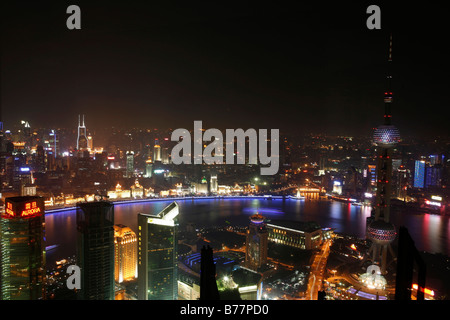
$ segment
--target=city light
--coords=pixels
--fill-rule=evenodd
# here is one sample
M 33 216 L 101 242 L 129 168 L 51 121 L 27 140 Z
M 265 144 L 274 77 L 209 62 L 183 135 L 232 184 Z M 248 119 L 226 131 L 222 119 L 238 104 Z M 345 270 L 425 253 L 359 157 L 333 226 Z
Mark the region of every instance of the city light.
M 312 1 L 298 7 L 273 2 L 269 6 L 244 3 L 228 8 L 226 2 L 167 4 L 140 2 L 129 7 L 92 1 L 78 5 L 73 13 L 65 5 L 28 5 L 21 1 L 5 1 L 2 29 L 2 109 L 0 125 L 0 300 L 149 300 L 143 315 L 161 309 L 163 318 L 180 318 L 179 307 L 163 307 L 159 300 L 173 300 L 198 317 L 205 300 L 227 300 L 253 307 L 268 300 L 271 318 L 310 316 L 302 307 L 302 300 L 450 300 L 450 224 L 450 137 L 448 133 L 446 75 L 442 64 L 448 60 L 441 48 L 447 22 L 446 11 L 427 3 L 408 6 L 408 14 L 391 6 L 354 8 L 354 4 L 340 2 L 329 6 Z M 380 16 L 410 27 L 410 16 L 420 16 L 421 34 L 406 28 L 391 29 L 368 9 L 380 9 Z M 315 308 L 313 315 L 334 318 L 338 310 Z M 32 311 L 34 319 L 45 309 L 18 307 L 16 314 L 29 319 L 23 312 Z M 342 313 L 347 317 L 367 316 L 351 306 Z M 285 300 L 293 300 L 294 312 L 284 311 Z M 214 315 L 230 309 L 220 304 Z M 140 316 L 132 305 L 127 314 Z M 375 306 L 376 315 L 388 314 Z

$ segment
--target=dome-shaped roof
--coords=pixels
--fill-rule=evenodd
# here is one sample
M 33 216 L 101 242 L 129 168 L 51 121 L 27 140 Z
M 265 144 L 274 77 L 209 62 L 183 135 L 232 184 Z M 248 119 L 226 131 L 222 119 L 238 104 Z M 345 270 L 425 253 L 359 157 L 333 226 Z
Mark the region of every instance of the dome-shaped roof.
M 261 215 L 258 213 L 255 214 L 250 217 L 251 222 L 256 223 L 260 223 L 264 222 L 265 218 Z

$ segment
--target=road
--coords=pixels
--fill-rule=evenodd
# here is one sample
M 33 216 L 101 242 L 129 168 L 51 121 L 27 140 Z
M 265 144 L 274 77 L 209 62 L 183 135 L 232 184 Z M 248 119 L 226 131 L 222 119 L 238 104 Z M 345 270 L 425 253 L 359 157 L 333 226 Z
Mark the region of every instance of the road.
M 330 251 L 330 247 L 332 242 L 330 239 L 325 241 L 322 245 L 321 250 L 315 254 L 311 268 L 308 285 L 306 293 L 306 298 L 310 300 L 318 300 L 318 291 L 322 290 L 323 278 L 324 274 L 328 256 Z

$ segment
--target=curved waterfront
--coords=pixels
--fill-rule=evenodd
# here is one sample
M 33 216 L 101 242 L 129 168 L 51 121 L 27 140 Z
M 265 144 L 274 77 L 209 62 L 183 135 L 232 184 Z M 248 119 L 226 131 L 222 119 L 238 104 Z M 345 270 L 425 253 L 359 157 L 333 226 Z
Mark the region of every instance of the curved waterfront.
M 370 215 L 370 208 L 332 200 L 316 200 L 278 199 L 268 200 L 263 197 L 237 197 L 235 198 L 192 198 L 176 199 L 180 207 L 179 221 L 182 228 L 188 222 L 194 223 L 198 228 L 225 225 L 229 224 L 244 226 L 248 225 L 249 218 L 256 210 L 269 219 L 283 219 L 301 221 L 316 221 L 323 227 L 334 228 L 336 232 L 353 235 L 361 238 L 365 237 L 366 218 Z M 434 253 L 440 253 L 450 256 L 450 217 L 430 214 L 405 214 L 393 209 L 391 215 L 391 220 L 397 227 L 406 225 L 419 250 Z M 76 238 L 76 212 L 74 208 L 61 210 L 50 210 L 46 216 L 46 232 L 47 246 L 60 245 L 47 253 L 48 262 L 52 263 L 56 260 L 75 254 Z M 175 199 L 152 200 L 115 203 L 115 223 L 127 225 L 136 233 L 137 227 L 137 214 L 141 212 L 146 213 L 157 213 Z

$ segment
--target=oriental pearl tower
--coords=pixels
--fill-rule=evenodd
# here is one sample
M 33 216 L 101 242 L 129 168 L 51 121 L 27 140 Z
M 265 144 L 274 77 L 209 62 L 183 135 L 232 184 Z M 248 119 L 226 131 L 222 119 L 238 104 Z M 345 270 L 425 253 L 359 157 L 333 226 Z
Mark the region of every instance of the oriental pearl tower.
M 373 264 L 378 265 L 381 270 L 381 274 L 386 274 L 387 252 L 389 251 L 393 258 L 395 255 L 390 244 L 395 240 L 396 234 L 396 230 L 394 226 L 390 221 L 390 205 L 392 178 L 392 151 L 394 147 L 400 140 L 400 135 L 398 129 L 391 124 L 391 106 L 393 99 L 393 95 L 390 87 L 392 78 L 389 72 L 389 67 L 392 61 L 392 34 L 390 40 L 388 62 L 387 90 L 384 94 L 385 113 L 384 114 L 384 123 L 376 128 L 373 135 L 373 140 L 378 148 L 377 161 L 377 187 L 375 203 L 372 213 L 372 217 L 367 220 L 367 236 L 372 242 L 367 258 L 371 260 Z

